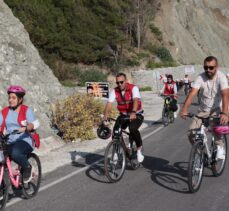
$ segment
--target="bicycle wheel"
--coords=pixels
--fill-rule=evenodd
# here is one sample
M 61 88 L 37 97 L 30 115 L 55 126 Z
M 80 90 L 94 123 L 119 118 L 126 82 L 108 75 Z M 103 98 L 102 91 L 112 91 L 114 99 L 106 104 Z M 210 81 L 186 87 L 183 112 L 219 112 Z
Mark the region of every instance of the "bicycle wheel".
M 219 176 L 223 173 L 226 163 L 227 153 L 227 139 L 225 135 L 221 137 L 221 139 L 223 143 L 225 154 L 225 159 L 220 159 L 216 160 L 215 158 L 216 156 L 217 150 L 214 150 L 213 155 L 213 159 L 211 167 L 212 171 L 214 176 L 218 177 Z M 215 144 L 214 148 L 217 149 L 216 145 Z
M 6 172 L 5 170 L 4 175 L 2 181 L 2 183 L 0 185 L 0 210 L 4 210 L 8 199 L 9 185 L 9 178 L 7 173 Z
M 202 181 L 204 166 L 204 154 L 202 141 L 198 141 L 193 144 L 190 155 L 188 169 L 188 184 L 190 192 L 194 193 L 195 192 L 199 190 Z
M 172 123 L 174 122 L 174 113 L 175 112 L 171 111 L 169 113 L 169 122 Z
M 106 148 L 105 153 L 104 166 L 105 170 L 105 174 L 110 182 L 115 182 L 119 181 L 122 177 L 124 173 L 126 165 L 126 158 L 124 149 L 122 145 L 119 141 L 111 141 Z
M 164 126 L 167 126 L 169 123 L 169 119 L 168 110 L 167 112 L 165 108 L 163 108 L 162 117 L 162 122 Z
M 41 164 L 39 158 L 36 154 L 32 153 L 29 156 L 28 160 L 30 164 L 32 167 L 32 178 L 29 182 L 25 183 L 22 177 L 22 192 L 25 198 L 28 199 L 34 197 L 37 193 L 39 189 L 41 180 Z

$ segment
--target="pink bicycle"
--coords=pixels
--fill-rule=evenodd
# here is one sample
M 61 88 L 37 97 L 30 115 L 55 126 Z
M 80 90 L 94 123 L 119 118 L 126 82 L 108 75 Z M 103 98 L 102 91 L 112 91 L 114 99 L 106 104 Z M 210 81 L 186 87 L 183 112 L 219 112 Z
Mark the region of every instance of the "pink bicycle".
M 41 177 L 41 164 L 39 158 L 36 154 L 33 153 L 29 154 L 28 159 L 29 162 L 32 167 L 32 176 L 30 181 L 28 182 L 24 182 L 23 179 L 21 171 L 21 167 L 17 165 L 17 166 L 13 167 L 11 163 L 11 159 L 6 149 L 7 141 L 10 134 L 5 135 L 0 135 L 0 210 L 4 210 L 5 207 L 8 199 L 8 194 L 10 185 L 10 181 L 13 188 L 21 190 L 23 196 L 27 199 L 34 197 L 37 193 L 39 189 L 40 185 Z M 12 134 L 18 133 L 18 131 L 15 131 L 11 133 Z

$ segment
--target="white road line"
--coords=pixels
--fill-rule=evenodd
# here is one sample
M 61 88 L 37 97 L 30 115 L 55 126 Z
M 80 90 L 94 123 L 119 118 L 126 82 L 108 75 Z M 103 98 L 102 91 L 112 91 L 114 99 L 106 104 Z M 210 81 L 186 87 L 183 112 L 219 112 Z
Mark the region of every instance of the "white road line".
M 94 165 L 95 165 L 104 160 L 104 158 L 103 158 L 89 165 L 75 171 L 50 183 L 44 186 L 39 189 L 39 193 L 51 187 L 68 179 L 88 169 Z M 24 199 L 18 198 L 16 199 L 14 199 L 8 203 L 7 203 L 6 207 L 12 206 L 13 205 L 17 203 L 18 202 L 22 201 Z M 146 139 L 157 132 L 163 128 L 163 126 L 160 127 L 150 133 L 142 137 L 143 140 Z

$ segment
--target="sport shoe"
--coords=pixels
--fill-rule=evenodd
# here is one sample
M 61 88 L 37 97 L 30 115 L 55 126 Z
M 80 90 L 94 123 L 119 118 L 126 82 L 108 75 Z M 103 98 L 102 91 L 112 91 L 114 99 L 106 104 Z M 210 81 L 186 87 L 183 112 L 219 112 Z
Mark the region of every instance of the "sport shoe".
M 144 155 L 142 154 L 141 150 L 137 150 L 137 159 L 139 163 L 142 163 L 144 159 Z
M 32 178 L 32 167 L 30 166 L 28 166 L 27 169 L 23 170 L 23 181 L 24 183 L 28 183 Z
M 217 149 L 216 159 L 225 159 L 225 151 L 223 146 L 219 146 L 218 144 Z
M 174 112 L 174 118 L 177 118 L 177 114 L 178 113 Z

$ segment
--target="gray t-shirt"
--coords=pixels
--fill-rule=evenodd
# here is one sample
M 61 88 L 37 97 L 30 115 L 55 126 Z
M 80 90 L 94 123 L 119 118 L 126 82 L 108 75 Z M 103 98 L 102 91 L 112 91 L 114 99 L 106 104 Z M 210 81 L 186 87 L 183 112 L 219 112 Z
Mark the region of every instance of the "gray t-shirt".
M 193 85 L 193 88 L 195 88 L 199 89 L 199 100 L 200 106 L 199 110 L 201 111 L 210 112 L 220 107 L 221 105 L 222 98 L 221 97 L 221 91 L 228 88 L 228 84 L 226 76 L 221 72 L 217 70 L 216 74 L 212 80 L 209 80 L 206 75 L 205 73 L 202 73 L 198 76 Z

